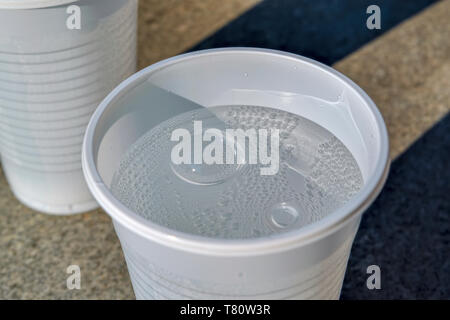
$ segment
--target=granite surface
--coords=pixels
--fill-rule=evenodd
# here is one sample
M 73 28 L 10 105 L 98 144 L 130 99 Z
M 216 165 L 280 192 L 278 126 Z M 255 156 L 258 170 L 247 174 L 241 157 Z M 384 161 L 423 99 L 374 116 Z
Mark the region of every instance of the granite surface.
M 392 162 L 390 175 L 380 196 L 365 214 L 353 246 L 341 295 L 341 299 L 450 299 L 450 114 L 450 22 L 450 1 L 442 1 L 393 29 L 334 65 L 334 67 L 354 80 L 367 92 L 381 110 L 389 131 Z M 382 274 L 382 290 L 367 290 L 365 283 L 367 278 L 366 267 L 373 264 L 380 266 Z
M 391 147 L 391 157 L 395 158 L 407 148 L 414 141 L 450 110 L 450 1 L 442 1 L 434 5 L 417 16 L 408 20 L 332 66 L 351 78 L 368 93 L 377 105 L 382 113 L 389 131 Z
M 147 66 L 155 62 L 183 52 L 201 40 L 213 33 L 228 22 L 242 13 L 260 1 L 260 0 L 179 0 L 140 0 L 139 23 L 139 59 L 138 63 L 139 69 Z
M 447 115 L 394 161 L 391 167 L 390 175 L 381 194 L 371 207 L 365 212 L 352 248 L 340 299 L 450 299 L 450 200 L 449 196 L 450 184 L 450 115 Z M 381 271 L 381 290 L 368 290 L 366 284 L 368 276 L 366 270 L 369 265 L 378 265 Z
M 232 21 L 216 32 L 194 46 L 191 50 L 207 49 L 220 47 L 241 46 L 260 47 L 281 50 L 302 55 L 329 65 L 333 64 L 350 54 L 365 44 L 370 42 L 433 3 L 437 0 L 416 0 L 412 1 L 384 0 L 377 0 L 376 4 L 380 7 L 380 29 L 367 29 L 366 24 L 368 6 L 374 4 L 374 0 L 343 1 L 335 0 L 264 0 Z
M 108 216 L 100 210 L 69 217 L 55 217 L 37 213 L 23 206 L 14 198 L 7 186 L 4 176 L 0 171 L 0 298 L 17 299 L 133 299 L 134 297 L 120 246 Z M 335 67 L 343 72 L 364 88 L 380 107 L 389 127 L 392 155 L 397 157 L 449 110 L 450 37 L 449 32 L 450 0 L 446 0 L 432 6 L 388 32 L 336 64 Z M 186 50 L 256 2 L 235 0 L 227 1 L 225 6 L 217 6 L 224 1 L 188 1 L 189 5 L 184 2 L 172 0 L 162 1 L 141 1 L 139 32 L 139 66 L 143 67 L 157 60 Z M 74 264 L 79 265 L 82 273 L 81 290 L 66 290 L 66 267 Z M 435 211 L 441 223 L 449 222 L 440 216 L 442 211 Z M 412 193 L 420 199 L 420 188 Z M 346 297 L 355 298 L 352 294 L 345 291 Z M 361 266 L 351 262 L 355 270 Z M 220 7 L 217 15 L 210 13 Z M 439 132 L 449 131 L 447 126 Z

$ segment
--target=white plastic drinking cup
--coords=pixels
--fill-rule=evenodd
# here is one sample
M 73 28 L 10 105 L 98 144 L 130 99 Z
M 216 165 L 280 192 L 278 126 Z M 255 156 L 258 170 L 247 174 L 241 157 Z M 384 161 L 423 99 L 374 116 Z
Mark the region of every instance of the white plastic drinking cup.
M 228 48 L 189 53 L 156 63 L 129 78 L 112 91 L 95 112 L 88 126 L 83 147 L 82 164 L 88 186 L 99 203 L 111 217 L 123 249 L 136 297 L 142 299 L 335 299 L 339 297 L 350 251 L 362 214 L 378 195 L 386 179 L 389 165 L 387 131 L 381 115 L 372 100 L 353 82 L 335 70 L 312 60 L 292 54 L 271 50 L 243 48 Z M 202 237 L 169 229 L 145 219 L 123 205 L 110 191 L 112 177 L 128 147 L 152 127 L 176 114 L 195 106 L 210 107 L 220 105 L 244 105 L 248 104 L 283 109 L 311 120 L 326 128 L 339 138 L 352 153 L 360 167 L 364 181 L 362 189 L 347 203 L 324 218 L 302 228 L 267 237 L 227 240 Z M 331 101 L 345 99 L 350 107 L 343 109 L 327 106 L 314 108 L 300 102 L 305 95 Z
M 91 115 L 102 99 L 118 84 L 136 70 L 136 59 L 137 0 L 0 0 L 0 150 L 3 168 L 11 189 L 19 200 L 30 207 L 42 212 L 53 214 L 71 214 L 91 210 L 98 206 L 85 183 L 81 168 L 81 152 L 83 136 Z M 79 8 L 80 28 L 69 28 L 67 22 L 77 14 Z

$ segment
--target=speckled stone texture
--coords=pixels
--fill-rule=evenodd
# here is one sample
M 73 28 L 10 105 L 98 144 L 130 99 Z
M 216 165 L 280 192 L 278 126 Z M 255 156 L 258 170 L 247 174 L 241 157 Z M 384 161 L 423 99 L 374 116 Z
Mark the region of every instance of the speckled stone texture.
M 438 3 L 423 12 L 418 16 L 404 22 L 398 26 L 332 66 L 351 78 L 368 93 L 377 105 L 382 113 L 389 131 L 392 158 L 396 157 L 423 133 L 450 110 L 450 1 L 446 0 Z
M 450 1 L 443 1 L 426 10 L 416 17 L 405 22 L 334 65 L 334 67 L 354 80 L 371 96 L 383 114 L 389 132 L 393 162 L 389 178 L 379 198 L 365 214 L 353 246 L 341 296 L 342 299 L 450 299 L 450 116 L 445 117 L 438 125 L 434 123 L 450 112 Z M 367 278 L 366 269 L 372 263 L 381 267 L 381 290 L 368 290 L 365 282 Z M 432 126 L 431 130 L 411 147 L 412 143 Z
M 204 38 L 208 36 L 233 19 L 260 1 L 261 0 L 148 0 L 140 0 L 139 29 L 139 68 L 145 67 L 155 62 L 183 52 Z
M 442 153 L 442 146 L 448 147 L 448 142 L 434 145 L 434 141 L 448 134 L 448 119 L 431 138 L 426 138 L 413 147 L 410 157 L 407 153 L 395 163 L 387 188 L 363 221 L 352 255 L 342 298 L 385 298 L 444 297 L 448 292 L 448 239 L 448 201 L 444 192 L 448 189 L 448 153 Z M 133 299 L 134 297 L 120 246 L 108 216 L 100 210 L 76 216 L 56 217 L 37 213 L 23 206 L 14 198 L 7 185 L 4 175 L 0 172 L 0 299 Z M 449 22 L 450 0 L 446 0 L 435 5 L 377 39 L 337 64 L 337 68 L 349 76 L 370 94 L 381 109 L 388 123 L 394 157 L 406 150 L 411 143 L 449 110 Z M 139 27 L 139 66 L 143 67 L 159 59 L 184 51 L 256 2 L 236 0 L 218 1 L 209 0 L 183 1 L 168 0 L 163 1 L 143 0 L 141 4 Z M 364 283 L 366 276 L 364 268 L 368 263 L 382 264 L 382 292 L 367 291 Z M 79 265 L 82 273 L 81 290 L 66 290 L 66 268 L 73 264 Z M 392 208 L 384 212 L 386 206 Z
M 341 295 L 341 299 L 450 299 L 450 162 L 450 114 L 428 132 L 393 163 L 390 175 L 384 189 L 372 207 L 365 213 L 353 246 Z M 367 290 L 366 280 L 370 276 L 365 272 L 369 265 L 378 265 L 381 270 L 381 290 Z
M 35 212 L 20 204 L 9 190 L 3 174 L 0 174 L 0 299 L 115 299 L 134 298 L 134 296 L 119 242 L 112 227 L 109 217 L 100 210 L 86 214 L 64 217 L 50 216 Z M 65 271 L 69 265 L 79 265 L 81 270 L 81 290 L 68 290 L 66 286 L 66 280 L 69 275 Z
M 215 48 L 219 47 L 242 46 L 260 47 L 281 50 L 302 55 L 329 65 L 333 64 L 359 48 L 363 45 L 375 39 L 400 23 L 437 1 L 435 0 L 419 0 L 409 1 L 387 0 L 365 0 L 351 1 L 329 0 L 264 0 L 253 8 L 229 23 L 211 36 L 194 46 L 192 50 Z M 376 3 L 381 9 L 381 29 L 370 30 L 366 27 L 367 7 Z

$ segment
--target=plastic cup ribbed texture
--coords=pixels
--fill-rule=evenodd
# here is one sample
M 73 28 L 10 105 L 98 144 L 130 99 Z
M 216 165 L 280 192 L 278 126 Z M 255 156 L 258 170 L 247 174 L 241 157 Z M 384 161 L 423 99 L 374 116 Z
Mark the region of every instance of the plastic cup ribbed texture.
M 91 115 L 105 96 L 118 84 L 133 73 L 136 67 L 137 0 L 83 0 L 77 1 L 55 0 L 36 1 L 0 1 L 0 150 L 3 168 L 11 188 L 19 200 L 38 211 L 53 214 L 71 214 L 90 210 L 98 206 L 87 187 L 81 169 L 81 153 L 83 137 Z M 70 14 L 65 11 L 69 5 L 77 5 L 80 9 L 82 25 L 80 30 L 70 30 L 65 23 Z

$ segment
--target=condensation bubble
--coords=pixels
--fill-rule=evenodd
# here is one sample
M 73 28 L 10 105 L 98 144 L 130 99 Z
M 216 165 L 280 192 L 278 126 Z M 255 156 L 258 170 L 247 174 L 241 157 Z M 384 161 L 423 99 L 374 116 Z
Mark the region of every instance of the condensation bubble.
M 280 203 L 271 208 L 270 214 L 271 222 L 277 227 L 282 228 L 286 228 L 293 225 L 298 220 L 299 214 L 296 208 L 288 204 L 284 203 Z

